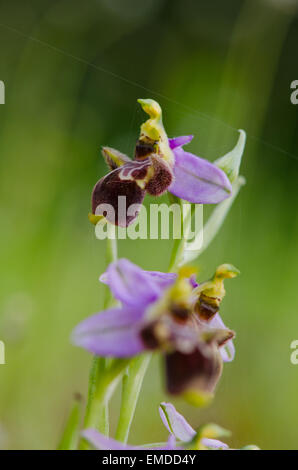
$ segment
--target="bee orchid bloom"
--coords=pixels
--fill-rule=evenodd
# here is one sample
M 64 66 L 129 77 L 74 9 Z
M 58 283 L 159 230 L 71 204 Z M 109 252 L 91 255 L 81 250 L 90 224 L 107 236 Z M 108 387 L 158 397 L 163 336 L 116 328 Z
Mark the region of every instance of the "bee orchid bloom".
M 218 437 L 229 435 L 227 431 L 215 425 L 202 426 L 198 432 L 193 429 L 184 418 L 175 408 L 171 403 L 161 403 L 159 407 L 159 413 L 163 423 L 169 432 L 167 443 L 163 444 L 151 444 L 144 446 L 133 446 L 122 443 L 112 438 L 106 436 L 93 429 L 87 429 L 82 432 L 82 437 L 90 443 L 95 449 L 102 450 L 138 450 L 142 449 L 169 450 L 180 450 L 188 448 L 194 450 L 220 450 L 229 449 L 228 445 L 214 438 L 207 437 L 207 436 Z
M 137 216 L 146 193 L 158 197 L 168 190 L 173 194 L 192 203 L 215 204 L 220 202 L 231 195 L 232 189 L 230 182 L 224 171 L 210 162 L 183 150 L 182 146 L 193 140 L 191 136 L 168 139 L 162 121 L 162 110 L 156 101 L 149 99 L 140 99 L 139 102 L 149 118 L 141 127 L 140 135 L 135 147 L 134 160 L 114 149 L 105 146 L 102 151 L 104 159 L 108 165 L 110 172 L 95 184 L 92 194 L 92 212 L 89 216 L 90 221 L 95 224 L 104 217 L 113 224 L 126 227 L 131 224 Z M 119 200 L 121 196 L 125 198 L 126 206 L 124 214 L 119 209 Z M 128 207 L 135 207 L 134 211 L 126 212 Z M 107 205 L 111 206 L 113 210 L 107 210 Z
M 168 450 L 181 450 L 185 449 L 192 450 L 231 450 L 227 444 L 219 440 L 219 438 L 226 437 L 230 435 L 228 431 L 215 424 L 209 424 L 201 426 L 195 431 L 186 420 L 175 408 L 172 404 L 163 402 L 159 407 L 159 413 L 163 423 L 169 433 L 168 441 L 164 444 L 154 444 L 135 446 L 128 445 L 106 436 L 93 429 L 87 429 L 82 432 L 82 436 L 96 449 L 101 450 Z M 256 451 L 258 447 L 252 445 L 241 448 Z
M 110 264 L 106 272 L 99 279 L 109 286 L 115 298 L 121 302 L 121 306 L 108 309 L 86 319 L 75 328 L 72 338 L 74 343 L 99 356 L 112 357 L 130 357 L 149 350 L 161 352 L 164 357 L 166 373 L 167 389 L 171 394 L 183 394 L 189 401 L 198 402 L 211 397 L 222 372 L 222 351 L 232 340 L 234 333 L 225 327 L 217 312 L 217 318 L 210 322 L 198 317 L 195 307 L 197 302 L 197 293 L 190 279 L 174 273 L 168 273 L 145 271 L 124 258 Z
M 212 423 L 200 426 L 195 431 L 186 420 L 175 408 L 172 404 L 164 402 L 160 404 L 159 411 L 163 423 L 173 437 L 175 438 L 177 445 L 185 449 L 200 450 L 232 450 L 227 444 L 217 439 L 230 436 L 230 432 L 223 428 L 217 425 Z M 259 448 L 254 445 L 248 445 L 241 448 L 244 450 L 258 450 Z

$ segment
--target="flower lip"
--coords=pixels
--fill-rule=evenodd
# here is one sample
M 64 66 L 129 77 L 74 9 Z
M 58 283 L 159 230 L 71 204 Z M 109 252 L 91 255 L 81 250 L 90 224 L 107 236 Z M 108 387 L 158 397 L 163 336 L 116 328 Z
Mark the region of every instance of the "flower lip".
M 222 372 L 222 360 L 219 352 L 215 344 L 207 345 L 203 343 L 199 343 L 193 352 L 189 353 L 183 353 L 179 351 L 175 351 L 166 355 L 166 365 L 167 387 L 170 394 L 177 395 L 183 394 L 189 392 L 202 393 L 208 395 L 212 395 Z
M 120 177 L 120 173 L 123 172 L 123 166 L 114 170 L 98 181 L 94 187 L 92 194 L 92 213 L 96 215 L 104 215 L 105 217 L 110 223 L 124 227 L 128 226 L 134 221 L 137 216 L 145 195 L 145 191 L 139 186 L 135 180 L 131 180 L 123 181 Z M 127 208 L 133 207 L 136 209 L 133 215 L 127 213 Z M 122 201 L 121 196 L 125 201 L 125 206 L 123 210 L 118 201 Z

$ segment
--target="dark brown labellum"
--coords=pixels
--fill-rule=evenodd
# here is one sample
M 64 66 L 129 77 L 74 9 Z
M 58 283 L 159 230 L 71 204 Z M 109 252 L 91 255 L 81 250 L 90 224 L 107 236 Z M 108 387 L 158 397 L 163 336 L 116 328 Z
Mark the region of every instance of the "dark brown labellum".
M 174 394 L 181 394 L 189 390 L 197 391 L 199 393 L 213 393 L 216 385 L 221 375 L 222 369 L 222 360 L 219 351 L 215 345 L 207 345 L 202 343 L 192 352 L 187 354 L 177 351 L 170 353 L 166 355 L 166 368 L 167 388 L 169 393 Z
M 131 180 L 121 180 L 119 177 L 119 172 L 123 171 L 123 167 L 120 167 L 107 175 L 97 182 L 92 193 L 92 213 L 98 215 L 104 215 L 109 222 L 125 227 L 132 223 L 138 214 L 138 210 L 133 214 L 128 215 L 127 211 L 131 205 L 136 204 L 141 205 L 145 195 L 145 191 L 141 189 L 135 181 Z M 123 202 L 123 204 L 120 208 L 119 201 Z M 111 206 L 111 212 L 107 209 Z M 108 207 L 106 209 L 104 205 Z

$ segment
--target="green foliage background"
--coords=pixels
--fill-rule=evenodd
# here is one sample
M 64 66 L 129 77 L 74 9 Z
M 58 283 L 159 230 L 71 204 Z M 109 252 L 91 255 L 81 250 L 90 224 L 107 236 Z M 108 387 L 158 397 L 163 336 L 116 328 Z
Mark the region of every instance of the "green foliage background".
M 0 5 L 0 78 L 6 84 L 6 104 L 0 107 L 0 256 L 1 262 L 0 305 L 0 339 L 5 342 L 7 364 L 0 366 L 0 448 L 56 448 L 74 391 L 85 395 L 91 355 L 70 345 L 69 336 L 74 325 L 87 316 L 101 309 L 103 294 L 98 278 L 104 268 L 105 243 L 97 240 L 87 218 L 92 186 L 107 171 L 100 155 L 100 145 L 107 144 L 131 154 L 143 115 L 135 100 L 140 97 L 157 99 L 163 107 L 165 125 L 170 136 L 194 133 L 195 138 L 189 146 L 191 151 L 212 161 L 230 150 L 236 142 L 238 127 L 247 130 L 248 139 L 241 172 L 247 180 L 220 234 L 197 263 L 201 279 L 210 276 L 218 264 L 230 261 L 241 270 L 241 277 L 226 283 L 227 293 L 222 309 L 224 321 L 237 332 L 235 362 L 226 365 L 214 402 L 206 410 L 194 409 L 178 400 L 174 402 L 195 427 L 209 419 L 233 431 L 231 446 L 255 443 L 264 448 L 297 448 L 298 400 L 298 367 L 290 363 L 290 342 L 298 338 L 297 243 L 298 236 L 297 195 L 298 164 L 297 109 L 290 101 L 290 83 L 298 77 L 297 54 L 298 25 L 296 3 L 273 0 L 228 1 L 154 0 L 88 0 L 23 1 L 17 0 Z M 158 415 L 158 403 L 165 398 L 158 358 L 152 362 L 144 384 L 130 438 L 131 443 L 164 440 L 166 433 Z M 167 269 L 171 247 L 168 241 L 137 241 L 120 242 L 120 255 L 128 257 L 147 269 Z M 113 429 L 117 418 L 119 399 L 117 394 L 111 405 Z

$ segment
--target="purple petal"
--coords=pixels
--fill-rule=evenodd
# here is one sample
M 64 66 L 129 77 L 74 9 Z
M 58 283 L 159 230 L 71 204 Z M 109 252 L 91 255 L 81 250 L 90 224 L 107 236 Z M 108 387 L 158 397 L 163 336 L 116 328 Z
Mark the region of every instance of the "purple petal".
M 164 424 L 170 433 L 178 439 L 184 442 L 188 442 L 192 440 L 196 433 L 192 427 L 188 423 L 185 419 L 175 408 L 171 403 L 166 403 L 164 402 L 160 404 L 159 411 L 162 420 Z
M 112 438 L 107 437 L 96 430 L 91 428 L 85 430 L 81 433 L 82 437 L 86 439 L 95 449 L 102 450 L 150 450 L 148 449 L 157 450 L 179 450 L 179 446 L 178 448 L 174 436 L 170 435 L 166 445 L 160 446 L 152 446 L 152 448 L 145 446 L 133 446 L 122 443 Z
M 72 334 L 72 342 L 76 345 L 84 348 L 96 355 L 118 357 L 127 357 L 135 355 L 144 350 L 144 346 L 139 336 L 139 323 L 143 313 L 142 309 L 137 310 L 127 307 L 113 308 L 94 315 L 81 322 L 74 330 Z
M 235 356 L 235 347 L 233 341 L 234 340 L 229 340 L 225 345 L 221 347 L 219 351 L 220 351 L 222 358 L 224 362 L 232 362 Z M 207 327 L 218 329 L 226 329 L 226 327 L 224 323 L 219 314 L 216 314 L 209 323 Z
M 189 281 L 192 287 L 195 288 L 199 286 L 199 285 L 196 280 L 196 275 L 194 274 L 190 276 Z
M 165 273 L 157 271 L 143 271 L 148 277 L 148 279 L 154 281 L 161 289 L 165 289 L 169 287 L 173 284 L 177 277 L 177 273 Z
M 231 195 L 232 187 L 228 178 L 224 172 L 210 162 L 185 151 L 181 148 L 177 148 L 174 152 L 175 158 L 174 172 L 175 180 L 169 188 L 169 191 L 178 197 L 193 203 L 214 204 L 222 201 Z
M 201 441 L 202 444 L 210 450 L 225 450 L 229 449 L 229 446 L 227 444 L 215 439 L 203 438 Z
M 80 434 L 95 448 L 101 450 L 136 450 L 140 448 L 133 446 L 127 445 L 106 436 L 98 432 L 97 430 L 89 428 L 85 430 Z
M 180 147 L 187 144 L 193 139 L 193 135 L 188 135 L 190 136 L 182 136 L 174 138 L 168 139 L 170 147 L 172 150 L 178 147 Z
M 162 293 L 163 289 L 171 285 L 175 279 L 176 275 L 171 273 L 151 272 L 145 271 L 136 265 L 124 258 L 110 264 L 106 272 L 100 277 L 100 281 L 107 284 L 110 288 L 115 298 L 129 306 L 140 308 L 140 306 L 146 306 L 158 299 Z
M 177 446 L 176 441 L 175 435 L 171 434 L 170 433 L 166 446 L 158 448 L 161 450 L 182 450 L 182 448 Z

